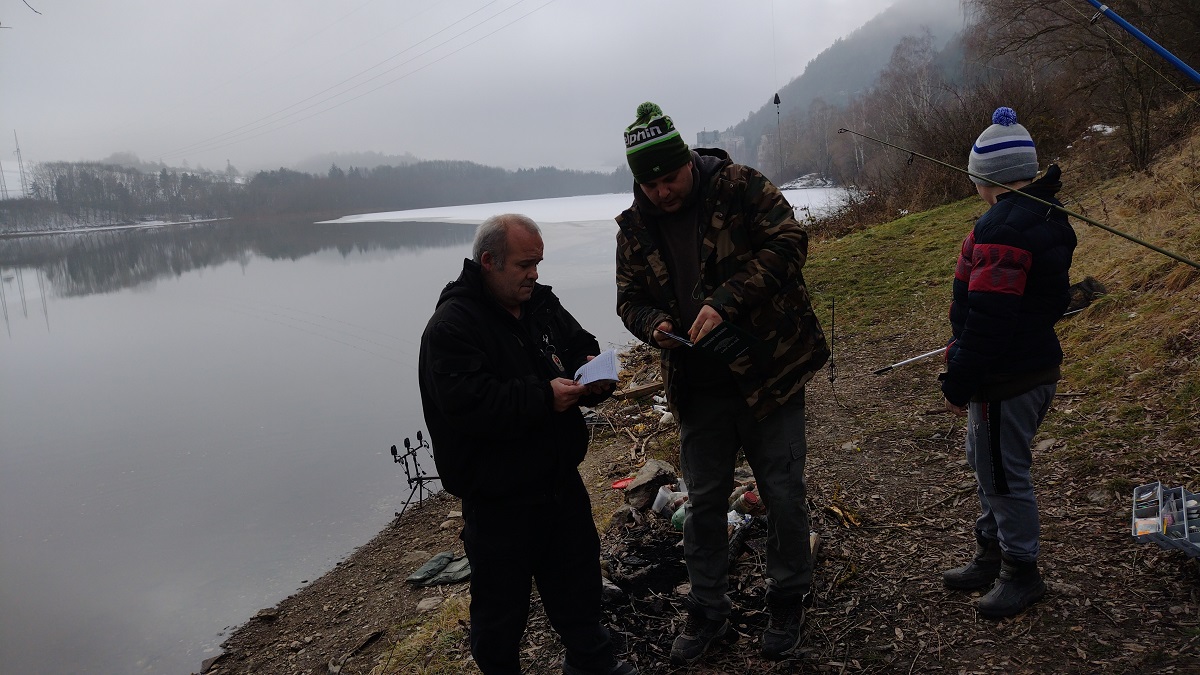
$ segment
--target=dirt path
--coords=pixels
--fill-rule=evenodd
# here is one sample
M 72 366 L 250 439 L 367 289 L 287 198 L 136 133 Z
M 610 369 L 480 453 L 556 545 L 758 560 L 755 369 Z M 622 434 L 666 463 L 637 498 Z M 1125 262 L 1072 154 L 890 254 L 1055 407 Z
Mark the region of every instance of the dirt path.
M 1034 470 L 1043 519 L 1043 572 L 1050 590 L 1045 599 L 1020 617 L 995 623 L 977 617 L 970 602 L 978 595 L 944 590 L 939 571 L 966 562 L 977 505 L 973 480 L 964 460 L 962 423 L 944 414 L 926 414 L 940 406 L 934 358 L 876 378 L 869 371 L 902 356 L 925 352 L 929 345 L 901 338 L 859 348 L 871 360 L 839 363 L 839 377 L 832 387 L 824 370 L 809 384 L 809 489 L 814 527 L 823 537 L 816 569 L 815 603 L 809 610 L 803 654 L 792 662 L 772 663 L 758 657 L 758 636 L 763 626 L 761 533 L 750 532 L 745 553 L 732 571 L 737 642 L 716 648 L 693 672 L 970 673 L 1200 673 L 1200 566 L 1180 553 L 1137 544 L 1129 536 L 1129 495 L 1098 471 L 1090 478 L 1061 468 L 1052 458 L 1070 448 L 1070 439 L 1039 438 Z M 321 579 L 277 606 L 270 617 L 251 620 L 226 641 L 227 653 L 209 671 L 225 673 L 368 673 L 389 646 L 413 630 L 420 600 L 466 596 L 467 584 L 415 589 L 402 580 L 427 557 L 442 550 L 460 550 L 455 500 L 441 496 L 410 512 Z M 666 657 L 680 615 L 682 598 L 674 588 L 687 579 L 679 562 L 678 534 L 651 518 L 641 530 L 605 533 L 606 556 L 627 556 L 635 550 L 656 567 L 653 578 L 607 609 L 612 624 L 627 638 L 629 656 L 646 673 L 686 672 L 669 666 Z M 640 418 L 616 414 L 629 403 L 613 401 L 604 410 L 631 424 L 595 441 L 583 470 L 601 512 L 611 512 L 620 497 L 606 485 L 637 468 L 639 440 L 652 436 L 657 415 L 643 401 Z M 527 668 L 533 674 L 560 672 L 561 649 L 537 606 L 528 631 Z M 460 625 L 442 637 L 438 660 L 467 658 L 466 630 Z M 386 672 L 423 673 L 423 663 L 392 664 Z M 1071 396 L 1057 398 L 1053 415 L 1072 406 Z M 671 433 L 657 433 L 649 445 L 672 439 Z

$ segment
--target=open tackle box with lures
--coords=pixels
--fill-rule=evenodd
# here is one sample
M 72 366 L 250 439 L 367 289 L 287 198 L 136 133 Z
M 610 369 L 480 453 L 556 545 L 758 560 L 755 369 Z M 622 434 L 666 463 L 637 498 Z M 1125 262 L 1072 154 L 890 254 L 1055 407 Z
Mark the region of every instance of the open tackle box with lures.
M 1131 533 L 1140 542 L 1153 542 L 1165 549 L 1177 549 L 1194 558 L 1200 558 L 1200 496 L 1182 487 L 1166 488 L 1159 481 L 1135 487 L 1133 494 Z

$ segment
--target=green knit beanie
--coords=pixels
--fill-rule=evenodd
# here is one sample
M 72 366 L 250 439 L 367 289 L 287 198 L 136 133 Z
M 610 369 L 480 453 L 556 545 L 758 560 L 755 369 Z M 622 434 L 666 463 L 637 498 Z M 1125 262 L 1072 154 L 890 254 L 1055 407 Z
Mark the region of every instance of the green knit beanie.
M 624 135 L 628 163 L 632 171 L 635 182 L 644 183 L 657 179 L 692 161 L 692 154 L 670 118 L 664 114 L 657 104 L 646 102 L 638 106 L 636 121 L 625 129 Z

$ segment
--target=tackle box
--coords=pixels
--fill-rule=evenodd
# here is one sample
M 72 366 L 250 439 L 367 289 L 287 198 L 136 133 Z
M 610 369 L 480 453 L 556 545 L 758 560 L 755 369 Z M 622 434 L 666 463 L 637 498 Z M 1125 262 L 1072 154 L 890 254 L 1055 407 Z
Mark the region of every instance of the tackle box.
M 1165 549 L 1177 549 L 1192 557 L 1200 558 L 1200 505 L 1200 496 L 1182 487 L 1167 488 L 1158 481 L 1136 487 L 1133 492 L 1131 532 L 1134 538 L 1141 542 L 1153 542 Z

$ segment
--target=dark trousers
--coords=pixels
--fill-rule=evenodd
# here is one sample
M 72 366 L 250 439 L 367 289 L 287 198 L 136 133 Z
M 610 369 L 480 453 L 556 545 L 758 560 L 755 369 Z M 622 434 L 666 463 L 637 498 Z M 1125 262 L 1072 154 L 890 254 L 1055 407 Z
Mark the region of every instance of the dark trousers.
M 520 673 L 520 646 L 530 610 L 532 584 L 535 580 L 548 620 L 563 642 L 570 665 L 581 669 L 603 671 L 614 663 L 613 647 L 607 630 L 601 624 L 601 574 L 599 562 L 600 544 L 592 517 L 589 495 L 577 473 L 553 503 L 533 505 L 517 502 L 472 502 L 464 504 L 465 527 L 462 536 L 471 565 L 470 644 L 475 661 L 484 675 Z
M 763 420 L 756 420 L 744 400 L 735 395 L 716 395 L 700 392 L 683 392 L 678 405 L 681 430 L 681 465 L 689 493 L 690 514 L 684 525 L 684 555 L 691 583 L 690 604 L 709 618 L 722 618 L 730 614 L 731 604 L 728 594 L 728 546 L 727 525 L 728 499 L 733 488 L 733 474 L 738 451 L 743 450 L 754 474 L 758 491 L 769 510 L 766 558 L 767 596 L 769 601 L 796 602 L 811 588 L 812 564 L 809 545 L 809 521 L 804 474 L 807 454 L 803 390 Z

